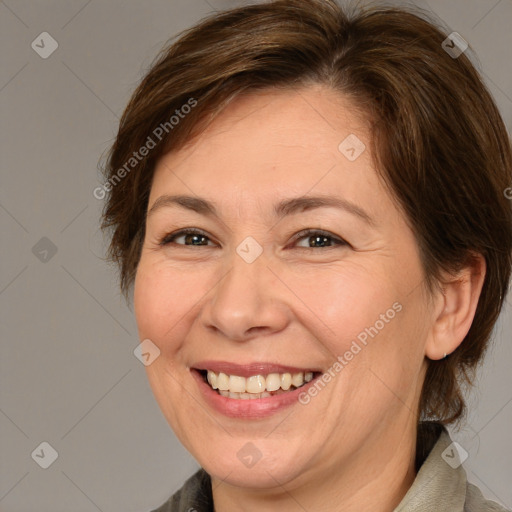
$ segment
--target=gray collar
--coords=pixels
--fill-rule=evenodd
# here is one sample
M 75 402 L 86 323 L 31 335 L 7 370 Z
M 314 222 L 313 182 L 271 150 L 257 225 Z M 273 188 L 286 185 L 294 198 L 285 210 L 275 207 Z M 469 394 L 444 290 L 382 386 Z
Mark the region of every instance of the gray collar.
M 494 502 L 485 500 L 478 488 L 467 482 L 466 473 L 460 463 L 459 454 L 446 429 L 442 425 L 430 422 L 419 424 L 416 460 L 417 475 L 412 485 L 394 512 L 507 512 L 507 510 Z M 214 511 L 210 476 L 201 468 L 186 481 L 182 488 L 178 491 L 165 503 L 153 512 L 210 512 Z
M 421 466 L 412 485 L 394 512 L 429 512 L 433 511 L 440 512 L 464 512 L 467 479 L 465 471 L 460 463 L 459 455 L 447 431 L 443 429 L 438 440 Z

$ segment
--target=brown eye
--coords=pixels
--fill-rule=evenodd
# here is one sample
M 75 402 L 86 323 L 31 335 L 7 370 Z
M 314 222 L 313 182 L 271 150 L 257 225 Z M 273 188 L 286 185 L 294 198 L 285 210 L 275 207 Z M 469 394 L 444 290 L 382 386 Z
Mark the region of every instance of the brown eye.
M 297 246 L 300 248 L 314 249 L 315 248 L 328 248 L 338 246 L 343 246 L 348 245 L 345 241 L 338 237 L 337 237 L 330 233 L 322 230 L 314 230 L 310 229 L 302 231 L 296 235 L 295 240 L 296 241 L 304 239 L 308 242 L 308 246 Z
M 164 246 L 168 245 L 172 243 L 179 245 L 192 246 L 207 246 L 208 244 L 209 238 L 206 234 L 199 230 L 195 229 L 184 229 L 177 232 L 167 235 L 160 241 L 160 245 Z M 178 242 L 175 241 L 183 237 L 184 243 Z

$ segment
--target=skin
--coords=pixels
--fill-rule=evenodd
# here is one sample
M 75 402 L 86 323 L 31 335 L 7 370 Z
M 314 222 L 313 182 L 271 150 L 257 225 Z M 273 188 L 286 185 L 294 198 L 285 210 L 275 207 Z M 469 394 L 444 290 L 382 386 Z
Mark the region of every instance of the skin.
M 144 244 L 135 282 L 134 303 L 140 339 L 150 338 L 160 349 L 160 355 L 146 370 L 156 400 L 177 437 L 211 476 L 216 511 L 240 510 L 393 511 L 415 479 L 414 462 L 418 402 L 428 359 L 440 359 L 460 344 L 471 325 L 485 273 L 483 258 L 456 276 L 446 276 L 448 283 L 431 297 L 427 294 L 416 240 L 405 218 L 379 180 L 368 148 L 352 163 L 337 148 L 349 134 L 354 134 L 370 148 L 367 127 L 345 97 L 323 86 L 312 86 L 296 91 L 266 91 L 235 99 L 198 138 L 182 150 L 166 154 L 157 162 L 148 211 L 160 196 L 179 194 L 203 197 L 217 204 L 219 220 L 176 206 L 161 207 L 148 215 Z M 326 373 L 338 355 L 344 354 L 362 331 L 371 326 L 397 301 L 403 308 L 307 405 L 295 404 L 265 419 L 228 418 L 207 406 L 189 369 L 202 360 L 222 360 L 244 364 L 255 361 L 267 361 L 304 368 L 319 367 Z M 349 212 L 332 207 L 313 209 L 278 219 L 273 216 L 273 205 L 285 198 L 324 194 L 350 200 L 374 218 L 374 227 Z M 250 265 L 237 254 L 236 247 L 249 235 L 263 248 L 263 253 Z M 242 464 L 236 453 L 249 441 L 261 452 L 261 458 L 251 469 Z M 167 235 L 187 227 L 206 231 L 207 239 L 179 237 L 165 247 L 158 242 Z M 295 240 L 293 235 L 307 228 L 321 229 L 333 234 L 322 247 L 312 247 L 315 235 Z M 335 245 L 338 237 L 351 245 Z

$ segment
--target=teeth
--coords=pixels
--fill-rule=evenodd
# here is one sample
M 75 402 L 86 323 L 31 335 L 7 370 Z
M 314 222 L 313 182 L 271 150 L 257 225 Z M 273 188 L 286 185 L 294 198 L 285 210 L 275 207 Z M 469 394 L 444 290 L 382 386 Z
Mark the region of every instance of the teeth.
M 301 373 L 296 373 L 292 374 L 292 385 L 294 385 L 296 387 L 300 387 L 304 382 L 304 373 L 300 372 Z
M 250 393 L 259 393 L 265 391 L 266 384 L 265 377 L 259 375 L 255 375 L 257 376 L 252 376 L 246 379 L 242 377 L 246 381 L 245 385 L 246 389 L 245 390 Z
M 271 394 L 267 392 L 258 393 L 252 394 L 254 393 L 245 393 L 231 392 L 223 390 L 219 390 L 219 392 L 222 396 L 235 399 L 243 399 L 241 400 L 253 399 L 266 398 L 271 396 Z
M 208 382 L 213 389 L 217 389 L 217 381 L 218 379 L 216 374 L 212 371 L 208 371 L 207 374 L 207 378 Z
M 229 378 L 229 391 L 231 392 L 244 393 L 246 390 L 246 379 L 243 377 L 231 375 Z
M 219 390 L 223 390 L 225 391 L 229 390 L 229 379 L 228 375 L 224 374 L 222 372 L 218 374 L 216 384 Z
M 239 399 L 246 399 L 263 398 L 271 396 L 271 392 L 289 391 L 292 385 L 294 389 L 299 387 L 313 379 L 313 372 L 283 373 L 271 373 L 266 376 L 260 375 L 256 375 L 246 378 L 234 375 L 228 375 L 222 372 L 217 373 L 208 369 L 207 374 L 207 381 L 213 389 L 217 389 L 222 396 Z
M 269 391 L 275 391 L 281 388 L 281 379 L 279 374 L 277 373 L 270 373 L 266 378 L 266 390 Z
M 281 388 L 284 390 L 288 390 L 292 384 L 292 377 L 290 373 L 285 373 L 281 375 Z

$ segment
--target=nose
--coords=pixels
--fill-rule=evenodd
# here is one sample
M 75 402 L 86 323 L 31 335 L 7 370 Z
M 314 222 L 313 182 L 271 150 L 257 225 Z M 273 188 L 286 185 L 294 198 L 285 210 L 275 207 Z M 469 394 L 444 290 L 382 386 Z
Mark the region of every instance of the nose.
M 267 266 L 265 259 L 262 254 L 255 262 L 247 263 L 235 253 L 231 267 L 207 296 L 207 301 L 202 310 L 202 320 L 205 327 L 216 332 L 233 341 L 246 341 L 250 339 L 278 332 L 285 328 L 290 319 L 290 312 L 284 300 L 279 297 L 279 291 L 283 288 L 276 276 Z

